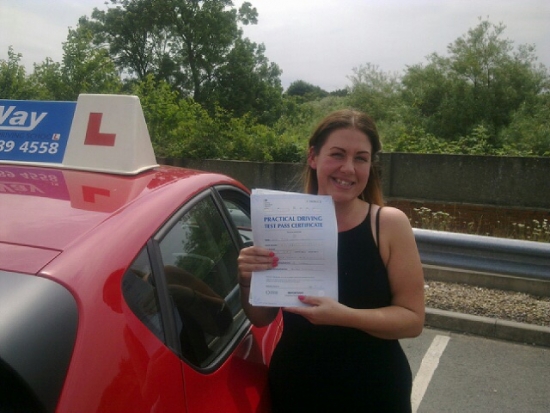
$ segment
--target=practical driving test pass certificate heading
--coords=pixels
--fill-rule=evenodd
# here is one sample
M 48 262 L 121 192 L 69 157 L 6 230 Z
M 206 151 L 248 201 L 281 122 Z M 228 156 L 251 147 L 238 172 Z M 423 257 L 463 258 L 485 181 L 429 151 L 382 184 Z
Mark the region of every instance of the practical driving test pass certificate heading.
M 251 215 L 254 244 L 272 250 L 279 259 L 278 266 L 270 270 L 253 272 L 251 281 L 250 304 L 257 306 L 275 306 L 279 307 L 304 306 L 298 298 L 299 295 L 326 296 L 338 300 L 337 243 L 337 226 L 334 205 L 331 197 L 268 190 L 254 189 L 251 196 Z

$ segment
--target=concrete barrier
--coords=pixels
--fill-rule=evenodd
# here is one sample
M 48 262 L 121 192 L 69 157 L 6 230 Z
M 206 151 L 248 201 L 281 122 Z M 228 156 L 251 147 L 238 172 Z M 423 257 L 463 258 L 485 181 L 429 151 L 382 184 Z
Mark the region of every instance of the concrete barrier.
M 384 196 L 392 199 L 425 200 L 437 202 L 489 205 L 502 207 L 535 208 L 550 211 L 550 157 L 511 157 L 391 153 L 381 153 L 380 158 Z M 159 158 L 158 163 L 183 166 L 191 168 L 224 173 L 238 179 L 250 188 L 263 188 L 285 190 L 302 190 L 301 176 L 303 171 L 303 165 L 292 163 L 266 163 L 238 161 L 169 159 Z

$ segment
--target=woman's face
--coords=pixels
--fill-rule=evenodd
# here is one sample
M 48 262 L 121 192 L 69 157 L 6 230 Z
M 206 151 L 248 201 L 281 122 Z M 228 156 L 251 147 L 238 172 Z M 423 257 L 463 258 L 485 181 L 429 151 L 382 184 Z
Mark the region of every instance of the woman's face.
M 370 141 L 364 133 L 355 129 L 340 129 L 332 132 L 328 137 L 317 156 L 310 147 L 308 163 L 311 168 L 316 170 L 319 190 L 318 195 L 331 195 L 335 203 L 355 200 L 363 191 L 367 184 L 370 175 L 372 148 Z

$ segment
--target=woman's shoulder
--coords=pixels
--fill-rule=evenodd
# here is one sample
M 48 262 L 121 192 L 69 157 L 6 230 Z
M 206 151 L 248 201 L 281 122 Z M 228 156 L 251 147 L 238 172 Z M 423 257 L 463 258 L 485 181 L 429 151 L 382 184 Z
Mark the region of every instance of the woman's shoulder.
M 411 231 L 411 226 L 410 221 L 407 215 L 401 210 L 397 208 L 388 206 L 379 208 L 380 231 L 395 231 L 399 232 L 404 231 Z
M 392 220 L 405 220 L 409 223 L 409 220 L 406 214 L 401 210 L 397 208 L 389 206 L 384 206 L 382 207 L 377 207 L 380 211 L 380 215 L 381 219 Z
M 397 257 L 396 252 L 409 251 L 415 244 L 414 234 L 408 216 L 402 211 L 393 207 L 383 207 L 380 211 L 379 232 L 380 230 L 379 241 L 379 247 L 382 258 L 387 267 L 390 257 Z

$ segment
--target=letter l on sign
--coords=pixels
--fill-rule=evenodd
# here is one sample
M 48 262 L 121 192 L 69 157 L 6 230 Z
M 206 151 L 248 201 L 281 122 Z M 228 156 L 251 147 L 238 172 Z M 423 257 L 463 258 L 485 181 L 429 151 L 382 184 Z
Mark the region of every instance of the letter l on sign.
M 90 113 L 89 118 L 84 145 L 109 146 L 114 146 L 116 135 L 111 133 L 101 133 L 100 129 L 102 117 L 103 113 Z

